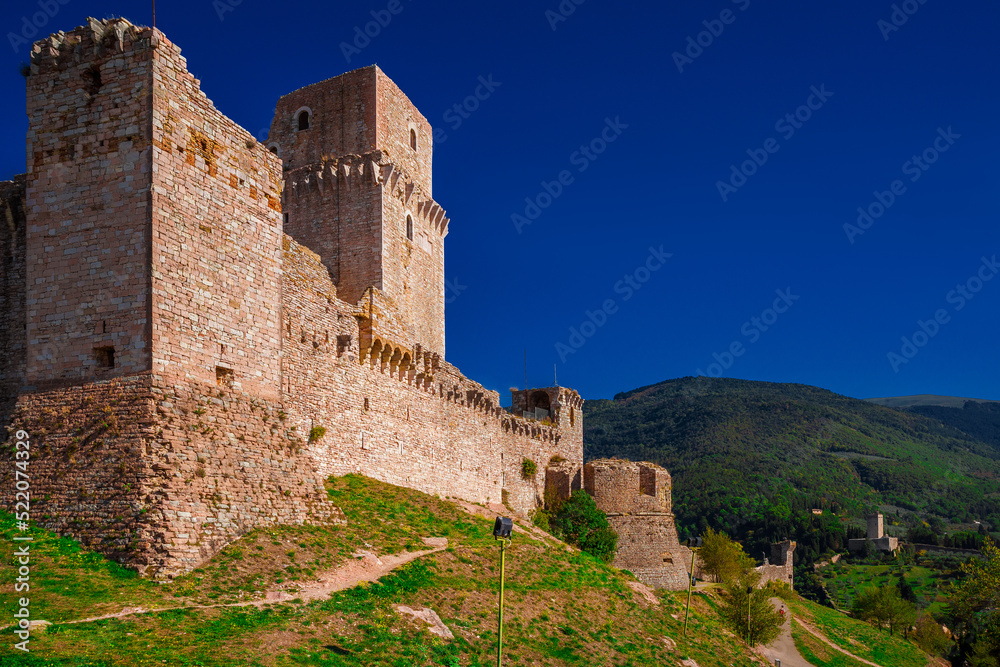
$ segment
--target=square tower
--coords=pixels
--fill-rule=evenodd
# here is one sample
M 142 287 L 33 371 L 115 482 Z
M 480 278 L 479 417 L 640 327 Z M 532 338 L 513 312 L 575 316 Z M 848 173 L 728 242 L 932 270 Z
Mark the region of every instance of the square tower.
M 156 30 L 135 26 L 123 19 L 88 20 L 87 25 L 34 43 L 27 85 L 28 141 L 26 268 L 27 386 L 42 387 L 88 382 L 145 372 L 212 385 L 222 383 L 265 397 L 276 397 L 279 391 L 281 232 L 279 161 L 245 131 L 215 109 L 187 68 L 179 49 Z
M 432 126 L 398 87 L 377 66 L 369 66 L 295 91 L 279 99 L 267 144 L 283 161 L 285 184 L 283 204 L 285 232 L 318 254 L 330 273 L 340 299 L 356 305 L 369 287 L 378 289 L 389 299 L 406 331 L 392 333 L 398 343 L 444 355 L 444 241 L 449 223 L 444 211 L 432 198 Z

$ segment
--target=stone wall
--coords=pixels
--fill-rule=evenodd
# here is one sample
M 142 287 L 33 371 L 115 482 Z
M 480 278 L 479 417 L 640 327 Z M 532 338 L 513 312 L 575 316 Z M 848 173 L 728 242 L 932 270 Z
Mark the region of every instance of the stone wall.
M 26 224 L 25 197 L 25 176 L 19 176 L 14 181 L 0 182 L 0 441 L 6 439 L 6 428 L 19 391 L 24 381 L 26 352 L 25 275 L 25 246 Z
M 485 503 L 502 501 L 506 489 L 508 502 L 516 510 L 527 512 L 541 503 L 545 481 L 543 469 L 554 457 L 576 462 L 578 469 L 582 461 L 582 431 L 560 429 L 516 417 L 500 407 L 498 394 L 468 379 L 448 363 L 407 348 L 393 346 L 389 335 L 380 335 L 370 347 L 362 334 L 366 327 L 392 331 L 392 322 L 383 327 L 377 306 L 374 326 L 368 301 L 354 307 L 336 298 L 336 289 L 316 254 L 287 238 L 284 259 L 283 301 L 287 343 L 283 354 L 284 393 L 290 421 L 304 434 L 322 426 L 326 433 L 309 445 L 308 452 L 323 475 L 359 472 L 389 482 L 443 496 L 454 496 Z M 531 479 L 522 479 L 521 464 L 525 457 L 535 461 L 539 472 Z M 392 305 L 377 290 L 371 293 L 372 304 Z
M 151 271 L 150 266 L 151 128 L 153 33 L 118 18 L 104 22 L 88 19 L 87 26 L 34 43 L 27 85 L 27 110 L 29 123 L 26 196 L 30 218 L 26 238 L 27 331 L 28 347 L 26 379 L 29 386 L 43 387 L 103 379 L 147 370 L 152 366 L 149 344 Z
M 270 401 L 278 398 L 281 345 L 280 304 L 282 218 L 280 212 L 281 162 L 247 131 L 219 112 L 201 90 L 176 46 L 157 32 L 152 71 L 153 192 L 152 201 L 152 337 L 153 371 L 205 384 L 229 384 Z
M 669 473 L 658 465 L 646 462 L 637 463 L 615 459 L 602 459 L 589 462 L 584 466 L 584 487 L 594 498 L 598 508 L 605 512 L 612 527 L 620 535 L 613 566 L 631 571 L 641 581 L 655 588 L 679 590 L 687 587 L 691 557 L 691 551 L 679 544 L 671 503 L 671 482 Z
M 793 555 L 797 542 L 786 540 L 771 545 L 771 557 L 763 565 L 756 568 L 761 574 L 760 585 L 765 584 L 770 581 L 775 581 L 787 584 L 790 588 L 794 588 L 794 580 Z
M 31 437 L 32 518 L 40 524 L 149 575 L 163 577 L 188 571 L 237 537 L 255 527 L 274 524 L 343 522 L 342 514 L 328 501 L 322 478 L 302 450 L 304 441 L 288 424 L 280 406 L 237 391 L 144 373 L 76 386 L 23 394 L 18 402 L 10 430 L 23 429 Z M 0 470 L 0 498 L 7 509 L 14 507 L 12 465 Z

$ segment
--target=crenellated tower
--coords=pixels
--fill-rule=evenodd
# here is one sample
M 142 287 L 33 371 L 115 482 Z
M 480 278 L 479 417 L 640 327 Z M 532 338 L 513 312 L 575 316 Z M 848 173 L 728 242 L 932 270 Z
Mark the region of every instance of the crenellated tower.
M 382 350 L 390 346 L 406 350 L 415 362 L 429 353 L 444 357 L 444 241 L 450 221 L 432 196 L 432 126 L 398 87 L 377 67 L 371 65 L 295 91 L 279 99 L 267 144 L 282 160 L 285 174 L 284 231 L 320 256 L 336 287 L 339 299 L 364 307 L 362 354 L 377 342 Z M 369 288 L 377 290 L 386 303 L 379 309 Z

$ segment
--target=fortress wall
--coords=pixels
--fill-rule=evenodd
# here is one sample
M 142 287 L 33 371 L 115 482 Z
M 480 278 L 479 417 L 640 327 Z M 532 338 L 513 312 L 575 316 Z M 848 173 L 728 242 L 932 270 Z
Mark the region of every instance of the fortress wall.
M 26 355 L 25 266 L 26 219 L 25 202 L 25 176 L 19 176 L 14 181 L 0 182 L 0 352 L 0 441 L 5 439 L 6 428 L 19 391 L 24 381 Z
M 383 278 L 381 269 L 382 239 L 382 193 L 374 178 L 379 172 L 377 162 L 384 159 L 379 152 L 326 159 L 302 167 L 292 168 L 287 172 L 283 197 L 283 209 L 287 214 L 284 231 L 320 256 L 338 288 L 342 299 L 350 303 L 357 303 L 368 286 L 381 287 Z
M 399 87 L 377 67 L 372 67 L 376 83 L 375 90 L 379 112 L 377 116 L 377 146 L 386 153 L 390 160 L 401 167 L 420 187 L 426 199 L 433 199 L 432 184 L 433 127 Z M 417 149 L 411 147 L 410 129 L 416 131 Z
M 448 221 L 442 208 L 422 192 L 416 192 L 407 197 L 406 190 L 413 186 L 407 177 L 394 169 L 387 171 L 388 179 L 381 187 L 390 195 L 383 198 L 381 218 L 383 222 L 383 290 L 395 299 L 403 319 L 411 324 L 412 332 L 409 344 L 420 343 L 423 347 L 440 355 L 445 356 L 445 312 L 444 243 Z M 407 236 L 406 216 L 412 221 L 412 241 Z
M 608 521 L 619 536 L 618 544 L 613 566 L 633 572 L 641 581 L 655 588 L 678 590 L 687 587 L 691 557 L 690 550 L 679 544 L 671 502 L 671 478 L 665 468 L 648 462 L 639 463 L 616 459 L 602 459 L 589 462 L 584 466 L 584 487 L 594 498 L 598 508 L 608 514 Z
M 189 571 L 231 541 L 255 527 L 278 524 L 343 522 L 342 513 L 328 502 L 323 480 L 301 450 L 303 441 L 286 426 L 280 406 L 236 391 L 144 374 L 21 395 L 10 432 L 23 428 L 31 437 L 31 518 L 45 527 L 78 540 L 84 545 L 143 573 L 164 576 Z M 15 510 L 13 464 L 0 469 L 0 500 L 7 511 Z
M 17 430 L 22 429 L 29 435 L 30 518 L 46 528 L 79 540 L 83 546 L 100 552 L 121 562 L 139 567 L 149 562 L 152 550 L 145 538 L 150 518 L 142 486 L 152 470 L 145 456 L 154 432 L 154 419 L 149 400 L 149 377 L 138 375 L 23 394 L 18 400 L 6 445 L 12 448 Z M 0 503 L 8 512 L 16 509 L 13 461 L 7 461 L 0 469 Z
M 654 588 L 663 588 L 671 590 L 686 589 L 691 563 L 691 553 L 689 549 L 679 545 L 673 515 L 609 515 L 608 521 L 619 536 L 618 548 L 613 563 L 615 567 L 631 571 L 641 581 Z
M 160 34 L 153 65 L 153 138 L 152 256 L 153 278 L 152 338 L 153 372 L 182 377 L 201 384 L 229 383 L 253 395 L 274 399 L 278 397 L 281 343 L 280 326 L 280 291 L 282 223 L 280 210 L 281 162 L 246 131 L 215 109 L 189 72 L 179 49 Z
M 27 384 L 39 387 L 82 382 L 138 372 L 150 368 L 149 326 L 150 292 L 149 250 L 150 244 L 149 209 L 151 170 L 150 152 L 152 32 L 117 18 L 106 23 L 88 19 L 88 25 L 65 34 L 60 33 L 34 44 L 27 86 L 28 137 L 27 207 L 31 214 L 26 236 L 27 268 Z M 97 348 L 115 348 L 113 367 L 106 367 Z
M 155 375 L 152 391 L 158 428 L 145 457 L 154 472 L 143 489 L 151 506 L 152 540 L 157 554 L 153 562 L 159 576 L 187 572 L 239 536 L 254 528 L 277 524 L 344 523 L 343 514 L 329 502 L 323 478 L 304 449 L 306 435 L 298 433 L 279 404 L 236 390 Z
M 289 239 L 285 259 L 284 307 L 286 323 L 290 318 L 293 335 L 286 338 L 283 373 L 290 420 L 305 435 L 315 426 L 326 428 L 326 434 L 306 448 L 323 476 L 360 472 L 384 481 L 439 495 L 459 497 L 478 502 L 500 502 L 505 484 L 512 507 L 524 511 L 532 510 L 543 494 L 544 474 L 528 480 L 521 479 L 521 462 L 524 455 L 534 458 L 540 471 L 553 455 L 581 462 L 583 448 L 557 439 L 557 429 L 513 417 L 499 406 L 499 396 L 462 376 L 455 368 L 441 361 L 425 367 L 422 360 L 417 364 L 420 374 L 393 365 L 389 356 L 361 357 L 360 332 L 355 315 L 362 312 L 332 297 L 335 291 L 316 255 Z

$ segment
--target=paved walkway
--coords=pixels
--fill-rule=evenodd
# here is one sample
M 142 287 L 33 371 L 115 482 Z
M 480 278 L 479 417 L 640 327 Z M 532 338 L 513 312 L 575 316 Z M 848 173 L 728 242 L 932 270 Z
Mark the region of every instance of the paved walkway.
M 776 660 L 781 660 L 781 667 L 815 667 L 801 656 L 795 646 L 791 633 L 791 617 L 786 608 L 785 621 L 780 635 L 771 645 L 763 648 L 761 652 L 773 666 Z M 772 598 L 771 603 L 779 610 L 784 604 L 780 598 Z

